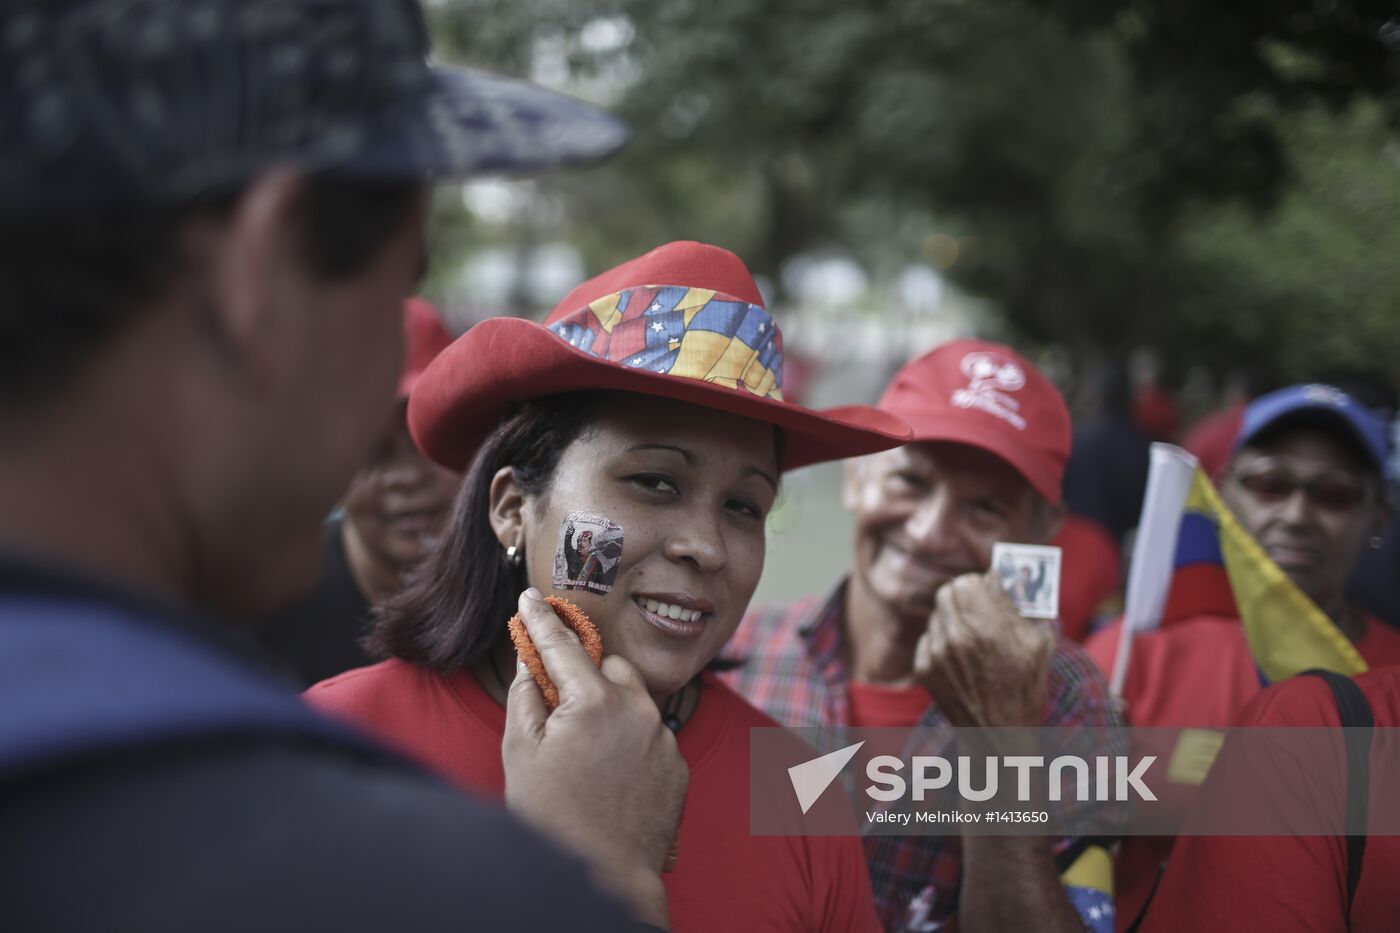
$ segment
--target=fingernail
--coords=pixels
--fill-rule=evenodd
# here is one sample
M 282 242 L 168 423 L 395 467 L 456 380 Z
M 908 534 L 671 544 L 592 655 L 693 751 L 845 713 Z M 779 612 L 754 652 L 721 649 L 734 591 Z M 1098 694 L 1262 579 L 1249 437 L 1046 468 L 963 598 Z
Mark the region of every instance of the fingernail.
M 528 670 L 526 665 L 521 661 L 517 660 L 516 671 L 517 677 Z
M 538 601 L 542 601 L 543 597 L 539 590 L 533 586 L 524 591 L 524 595 L 526 598 Z

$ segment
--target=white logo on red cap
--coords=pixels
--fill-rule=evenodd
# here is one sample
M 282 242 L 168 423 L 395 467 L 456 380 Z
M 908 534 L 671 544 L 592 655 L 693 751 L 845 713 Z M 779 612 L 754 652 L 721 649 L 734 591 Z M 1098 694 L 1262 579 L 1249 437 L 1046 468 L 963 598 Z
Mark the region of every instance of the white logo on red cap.
M 967 409 L 974 408 L 1002 419 L 1018 430 L 1026 429 L 1026 420 L 1019 413 L 1020 403 L 1008 393 L 1017 391 L 1025 386 L 1026 376 L 1021 366 L 1009 357 L 992 351 L 977 351 L 964 356 L 960 368 L 969 381 L 969 385 L 954 392 L 950 400 L 955 407 Z

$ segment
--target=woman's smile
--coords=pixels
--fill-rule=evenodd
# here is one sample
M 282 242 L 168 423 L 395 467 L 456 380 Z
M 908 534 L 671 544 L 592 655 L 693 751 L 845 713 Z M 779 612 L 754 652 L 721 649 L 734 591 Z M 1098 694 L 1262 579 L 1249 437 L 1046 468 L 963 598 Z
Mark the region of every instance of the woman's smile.
M 698 638 L 704 631 L 706 624 L 714 612 L 713 604 L 706 600 L 679 593 L 639 594 L 633 596 L 633 602 L 647 622 L 665 634 L 680 639 Z

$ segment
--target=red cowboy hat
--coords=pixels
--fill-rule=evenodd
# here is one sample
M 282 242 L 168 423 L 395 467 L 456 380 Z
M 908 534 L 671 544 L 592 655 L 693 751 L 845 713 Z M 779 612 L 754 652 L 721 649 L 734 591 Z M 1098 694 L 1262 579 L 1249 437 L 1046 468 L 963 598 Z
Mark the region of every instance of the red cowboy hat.
M 865 405 L 815 411 L 782 401 L 782 338 L 747 268 L 737 256 L 721 248 L 693 242 L 674 242 L 625 263 L 575 288 L 548 316 L 543 325 L 515 318 L 494 318 L 478 324 L 443 351 L 422 375 L 410 398 L 408 420 L 415 441 L 430 458 L 451 469 L 464 472 L 480 443 L 517 401 L 583 390 L 613 390 L 665 397 L 773 424 L 783 430 L 786 440 L 783 469 L 876 452 L 904 444 L 911 434 L 901 418 Z

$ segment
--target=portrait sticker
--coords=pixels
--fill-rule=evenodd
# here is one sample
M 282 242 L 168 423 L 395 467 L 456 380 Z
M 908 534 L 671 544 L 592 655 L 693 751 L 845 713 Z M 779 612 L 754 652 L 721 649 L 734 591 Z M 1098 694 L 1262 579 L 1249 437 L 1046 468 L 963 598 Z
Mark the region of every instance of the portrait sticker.
M 1059 547 L 1008 543 L 996 543 L 992 552 L 992 566 L 1021 615 L 1027 619 L 1058 619 L 1062 553 Z
M 553 583 L 554 589 L 587 590 L 600 593 L 610 593 L 618 573 L 624 540 L 623 529 L 603 515 L 584 512 L 569 512 L 563 521 L 554 566 Z

